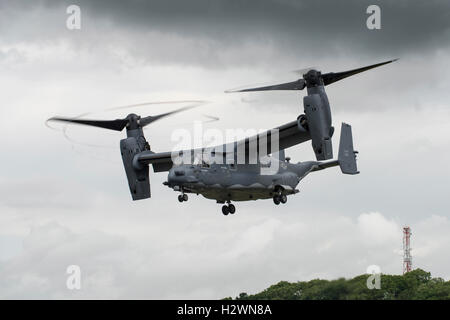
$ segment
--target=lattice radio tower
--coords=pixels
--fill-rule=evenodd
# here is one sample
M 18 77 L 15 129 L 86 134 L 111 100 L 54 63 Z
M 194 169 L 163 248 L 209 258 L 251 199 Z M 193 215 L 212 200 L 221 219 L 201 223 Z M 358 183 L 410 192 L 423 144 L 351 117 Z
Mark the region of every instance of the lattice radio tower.
M 412 270 L 412 259 L 410 251 L 411 251 L 410 245 L 410 241 L 411 231 L 410 227 L 407 226 L 403 228 L 403 252 L 404 250 L 403 259 L 403 274 L 404 274 Z

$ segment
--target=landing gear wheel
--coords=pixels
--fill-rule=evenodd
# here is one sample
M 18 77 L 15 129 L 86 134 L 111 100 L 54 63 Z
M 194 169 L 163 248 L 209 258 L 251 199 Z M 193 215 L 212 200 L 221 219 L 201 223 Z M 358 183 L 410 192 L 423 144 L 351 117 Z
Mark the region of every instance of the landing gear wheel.
M 183 201 L 188 201 L 188 195 L 187 194 L 184 194 L 182 195 Z
M 280 202 L 284 204 L 287 202 L 287 196 L 283 194 L 283 195 L 280 196 Z
M 179 202 L 183 202 L 184 201 L 183 196 L 184 195 L 178 195 L 178 200 Z
M 230 213 L 229 209 L 227 205 L 223 205 L 225 206 L 222 206 L 222 212 L 225 216 L 229 214 Z
M 235 206 L 234 205 L 230 203 L 228 206 L 228 210 L 230 214 L 234 214 L 236 210 Z
M 278 195 L 277 195 L 273 197 L 273 200 L 274 204 L 279 205 L 280 203 L 280 199 Z

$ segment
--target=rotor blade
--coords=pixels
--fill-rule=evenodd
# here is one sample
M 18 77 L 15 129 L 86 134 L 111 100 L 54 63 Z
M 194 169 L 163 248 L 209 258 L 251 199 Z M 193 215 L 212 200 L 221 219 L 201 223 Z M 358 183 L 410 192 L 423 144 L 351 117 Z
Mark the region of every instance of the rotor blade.
M 219 121 L 220 119 L 221 118 L 209 115 L 204 114 L 202 115 L 210 120 L 203 121 L 203 123 L 207 123 L 212 122 Z
M 188 106 L 169 112 L 161 114 L 154 116 L 150 116 L 144 117 L 139 120 L 139 124 L 143 127 L 153 122 L 169 116 L 186 110 L 191 109 L 197 106 L 197 104 Z
M 339 72 L 335 73 L 331 72 L 331 73 L 322 74 L 322 77 L 324 85 L 328 85 L 335 82 L 351 76 L 371 69 L 387 64 L 391 63 L 398 60 L 399 59 L 393 59 L 395 60 L 391 60 L 384 62 L 360 68 L 347 71 Z
M 291 82 L 281 84 L 266 86 L 254 88 L 245 89 L 237 90 L 228 90 L 224 93 L 241 92 L 262 91 L 275 90 L 300 90 L 304 89 L 305 85 L 305 83 L 304 79 L 299 79 L 299 80 Z
M 118 131 L 122 131 L 126 126 L 128 122 L 128 120 L 127 119 L 105 120 L 95 120 L 79 119 L 63 118 L 57 117 L 53 117 L 47 120 L 50 121 L 57 121 L 66 122 L 85 125 L 103 128 Z

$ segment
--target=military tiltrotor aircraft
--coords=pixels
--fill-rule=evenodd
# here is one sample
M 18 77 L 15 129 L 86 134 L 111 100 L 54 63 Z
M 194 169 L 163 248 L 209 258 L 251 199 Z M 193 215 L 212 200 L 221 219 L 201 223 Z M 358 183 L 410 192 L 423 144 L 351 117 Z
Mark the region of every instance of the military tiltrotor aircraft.
M 206 198 L 213 199 L 222 205 L 222 214 L 235 214 L 236 208 L 230 201 L 242 201 L 262 199 L 273 199 L 274 204 L 286 203 L 288 196 L 298 192 L 296 186 L 308 173 L 339 165 L 343 174 L 357 174 L 356 155 L 353 146 L 351 125 L 342 123 L 338 159 L 333 161 L 332 141 L 333 131 L 329 101 L 325 91 L 325 86 L 345 78 L 394 61 L 384 62 L 348 71 L 323 74 L 319 71 L 312 69 L 303 74 L 302 78 L 292 82 L 269 86 L 227 92 L 243 92 L 277 90 L 302 90 L 307 87 L 307 95 L 303 98 L 304 112 L 296 120 L 270 130 L 245 139 L 214 147 L 167 152 L 153 152 L 144 136 L 143 127 L 153 122 L 190 108 L 187 107 L 155 116 L 141 117 L 135 114 L 129 114 L 126 118 L 113 120 L 90 120 L 78 118 L 68 118 L 54 117 L 49 120 L 93 126 L 118 131 L 125 129 L 128 137 L 120 141 L 121 154 L 131 194 L 133 200 L 150 198 L 149 165 L 152 164 L 154 173 L 168 171 L 168 180 L 163 184 L 180 193 L 178 200 L 183 202 L 188 200 L 188 193 L 201 194 Z M 316 161 L 292 163 L 283 150 L 311 139 Z

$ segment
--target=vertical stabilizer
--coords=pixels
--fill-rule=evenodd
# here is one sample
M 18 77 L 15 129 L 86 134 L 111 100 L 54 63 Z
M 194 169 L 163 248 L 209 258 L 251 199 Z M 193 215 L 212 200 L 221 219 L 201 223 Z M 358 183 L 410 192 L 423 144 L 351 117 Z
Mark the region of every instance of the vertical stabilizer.
M 355 151 L 353 147 L 352 130 L 350 124 L 342 123 L 339 149 L 338 160 L 339 165 L 343 174 L 357 174 L 360 172 L 357 170 L 356 157 L 357 151 Z

